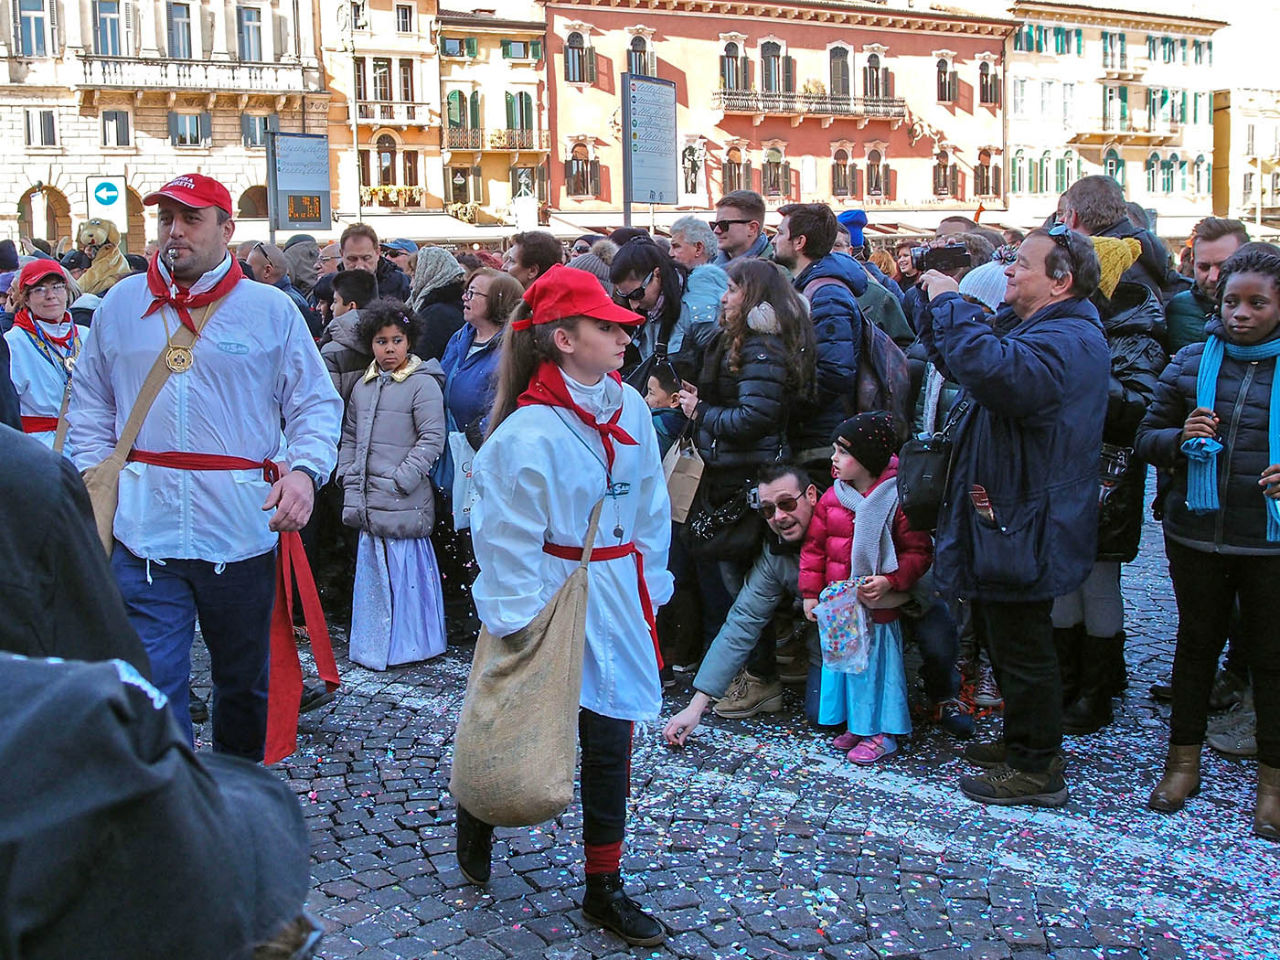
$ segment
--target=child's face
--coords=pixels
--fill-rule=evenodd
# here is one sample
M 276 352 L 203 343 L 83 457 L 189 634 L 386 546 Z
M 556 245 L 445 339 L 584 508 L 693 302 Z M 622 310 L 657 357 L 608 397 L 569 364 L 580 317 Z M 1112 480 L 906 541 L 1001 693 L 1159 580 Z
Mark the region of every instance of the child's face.
M 647 383 L 645 401 L 652 411 L 675 407 L 679 405 L 676 392 L 669 392 L 663 389 L 656 376 L 649 376 Z
M 833 451 L 831 459 L 835 477 L 853 485 L 872 481 L 876 478 L 853 456 L 838 444 L 833 444 Z
M 1269 275 L 1254 273 L 1239 273 L 1230 276 L 1223 294 L 1222 318 L 1232 342 L 1241 345 L 1255 345 L 1267 340 L 1280 324 L 1280 298 L 1277 294 L 1276 281 Z
M 342 295 L 335 290 L 332 303 L 332 313 L 335 318 L 343 315 L 353 308 L 353 304 L 343 299 Z
M 405 332 L 398 326 L 390 325 L 380 329 L 374 336 L 371 344 L 373 355 L 382 371 L 395 371 L 407 358 L 409 345 Z

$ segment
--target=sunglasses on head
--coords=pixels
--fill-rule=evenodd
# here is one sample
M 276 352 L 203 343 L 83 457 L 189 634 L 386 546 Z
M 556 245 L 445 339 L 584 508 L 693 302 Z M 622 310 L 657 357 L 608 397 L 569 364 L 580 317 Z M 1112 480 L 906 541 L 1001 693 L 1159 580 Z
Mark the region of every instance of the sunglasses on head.
M 1047 231 L 1048 234 L 1055 243 L 1069 254 L 1071 253 L 1070 242 L 1070 229 L 1065 223 L 1057 223 Z
M 726 232 L 730 226 L 737 224 L 747 224 L 757 222 L 752 219 L 721 219 L 712 221 L 708 224 L 714 232 Z
M 779 510 L 785 513 L 791 513 L 797 508 L 801 498 L 792 496 L 781 496 L 774 502 L 760 501 L 757 508 L 765 520 L 771 520 Z

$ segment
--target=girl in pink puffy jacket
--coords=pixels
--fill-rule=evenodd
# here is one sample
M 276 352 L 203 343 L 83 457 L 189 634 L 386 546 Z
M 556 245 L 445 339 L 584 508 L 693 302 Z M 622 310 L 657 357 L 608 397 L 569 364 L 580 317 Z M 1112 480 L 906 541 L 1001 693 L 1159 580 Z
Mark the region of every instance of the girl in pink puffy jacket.
M 897 736 L 911 733 L 901 635 L 896 609 L 908 600 L 907 593 L 933 561 L 931 536 L 910 529 L 898 502 L 896 440 L 891 416 L 883 412 L 862 413 L 839 424 L 833 442 L 834 485 L 822 496 L 814 512 L 801 553 L 799 585 L 806 615 L 812 620 L 822 588 L 839 581 L 858 579 L 857 598 L 867 609 L 872 628 L 869 662 L 863 673 L 839 672 L 822 667 L 818 723 L 825 725 L 845 725 L 847 732 L 835 738 L 833 745 L 855 763 L 870 764 L 897 751 Z

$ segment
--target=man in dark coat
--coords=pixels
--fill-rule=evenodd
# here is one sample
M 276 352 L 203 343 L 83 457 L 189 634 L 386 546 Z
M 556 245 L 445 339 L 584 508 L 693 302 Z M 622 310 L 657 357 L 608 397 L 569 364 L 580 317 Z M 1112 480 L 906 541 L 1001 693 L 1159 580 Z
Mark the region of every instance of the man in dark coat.
M 129 620 L 97 533 L 87 492 L 71 461 L 7 426 L 0 426 L 0 503 L 4 503 L 8 522 L 0 525 L 0 650 L 27 656 L 95 661 L 115 658 L 124 660 L 145 676 L 151 676 L 149 661 Z
M 7 343 L 0 335 L 0 423 L 18 430 L 20 429 L 20 404 L 17 394 L 10 377 L 10 354 Z
M 1052 233 L 1036 230 L 1022 243 L 1016 262 L 1007 268 L 1006 304 L 991 321 L 980 308 L 960 298 L 956 281 L 932 270 L 923 277 L 931 302 L 920 336 L 938 370 L 963 388 L 951 470 L 937 528 L 935 577 L 940 593 L 970 601 L 977 637 L 988 646 L 1005 702 L 1004 742 L 970 746 L 965 756 L 988 772 L 960 780 L 963 793 L 983 803 L 1059 806 L 1069 799 L 1061 762 L 1062 696 L 1050 614 L 1054 598 L 1075 590 L 1089 575 L 1096 553 L 1099 461 L 1108 396 L 1110 353 L 1096 310 L 1088 300 L 1099 282 L 1099 261 L 1088 238 L 1057 226 Z

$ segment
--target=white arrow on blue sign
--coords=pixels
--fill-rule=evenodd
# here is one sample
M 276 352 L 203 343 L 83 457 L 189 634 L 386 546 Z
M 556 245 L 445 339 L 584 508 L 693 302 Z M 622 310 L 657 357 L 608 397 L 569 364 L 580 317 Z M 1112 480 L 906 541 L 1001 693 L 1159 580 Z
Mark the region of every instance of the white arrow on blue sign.
M 94 198 L 105 207 L 114 204 L 117 200 L 119 196 L 118 188 L 112 183 L 108 181 L 99 184 L 94 191 Z
M 125 178 L 120 176 L 99 176 L 87 178 L 87 216 L 91 219 L 95 218 L 110 219 L 123 229 L 126 216 L 124 208 L 125 190 Z

